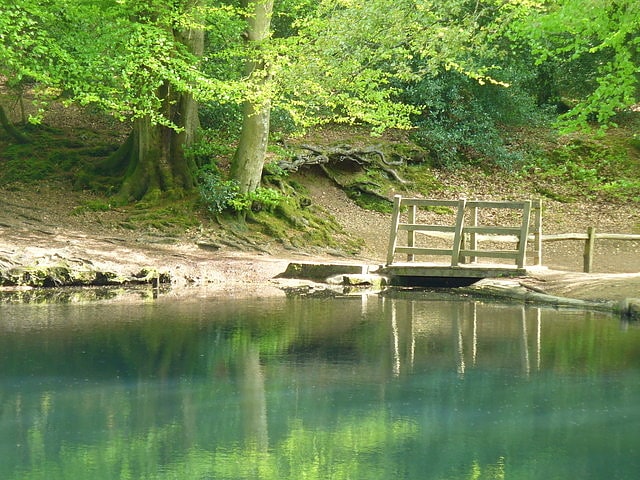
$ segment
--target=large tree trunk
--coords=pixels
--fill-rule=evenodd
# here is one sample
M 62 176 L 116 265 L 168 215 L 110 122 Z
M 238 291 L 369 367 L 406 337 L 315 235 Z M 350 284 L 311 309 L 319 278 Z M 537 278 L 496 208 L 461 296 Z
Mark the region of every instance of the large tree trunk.
M 197 105 L 191 97 L 183 94 L 173 95 L 166 93 L 165 102 L 174 122 L 180 120 L 179 126 L 184 128 L 179 132 L 165 126 L 154 124 L 147 118 L 137 119 L 130 137 L 121 150 L 115 153 L 110 170 L 116 171 L 126 164 L 126 171 L 119 195 L 125 200 L 129 201 L 151 196 L 156 196 L 163 192 L 179 196 L 182 192 L 195 187 L 195 164 L 185 156 L 185 150 L 193 141 L 198 127 L 197 116 Z
M 171 164 L 173 139 L 175 133 L 165 127 L 154 125 L 145 117 L 135 122 L 127 158 L 128 167 L 119 194 L 126 200 L 130 201 L 146 197 L 159 195 L 162 191 L 169 191 L 178 187 Z
M 255 98 L 246 99 L 243 109 L 243 123 L 238 146 L 232 162 L 231 174 L 233 179 L 239 182 L 241 192 L 246 193 L 255 190 L 260 184 L 268 143 L 271 104 L 269 98 L 256 94 Z M 247 41 L 257 47 L 269 38 L 272 12 L 273 8 L 273 0 L 260 0 L 254 1 L 244 0 L 243 5 L 252 7 L 252 12 L 247 21 Z M 256 82 L 256 92 L 263 90 L 264 85 L 270 81 L 266 63 L 258 59 L 249 59 L 245 67 L 246 75 L 254 78 Z
M 7 116 L 3 106 L 0 104 L 0 124 L 3 128 L 17 143 L 24 144 L 29 143 L 29 138 L 14 126 Z
M 185 155 L 185 149 L 194 143 L 200 124 L 198 114 L 198 104 L 190 94 L 174 91 L 170 85 L 164 85 L 157 94 L 163 99 L 163 115 L 182 130 L 177 131 L 161 125 L 154 124 L 147 118 L 142 118 L 135 121 L 133 130 L 129 139 L 123 146 L 103 168 L 112 172 L 126 170 L 123 182 L 118 195 L 128 201 L 159 195 L 164 192 L 177 196 L 195 186 L 195 163 Z M 175 39 L 187 46 L 192 53 L 198 57 L 202 56 L 204 48 L 204 30 L 191 29 L 186 31 L 174 32 Z

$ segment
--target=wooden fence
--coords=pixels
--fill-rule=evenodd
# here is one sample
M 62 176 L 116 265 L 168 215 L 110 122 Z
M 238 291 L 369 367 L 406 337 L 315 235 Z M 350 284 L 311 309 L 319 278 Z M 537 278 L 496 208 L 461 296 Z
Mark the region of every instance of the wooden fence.
M 583 257 L 583 273 L 591 273 L 594 261 L 595 243 L 597 239 L 606 240 L 640 241 L 640 235 L 634 234 L 596 233 L 595 227 L 589 227 L 586 234 L 573 233 L 561 234 L 550 234 L 541 236 L 541 240 L 545 242 L 575 240 L 585 242 Z

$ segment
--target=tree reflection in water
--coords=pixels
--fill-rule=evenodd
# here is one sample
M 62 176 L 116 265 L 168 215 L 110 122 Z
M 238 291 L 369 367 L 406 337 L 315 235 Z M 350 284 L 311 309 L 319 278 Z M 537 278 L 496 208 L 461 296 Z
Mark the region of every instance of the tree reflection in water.
M 91 479 L 388 478 L 627 478 L 640 467 L 637 452 L 640 446 L 634 427 L 640 419 L 635 405 L 640 391 L 640 329 L 601 314 L 479 302 L 443 294 L 398 292 L 389 296 L 333 299 L 289 298 L 237 302 L 214 299 L 197 303 L 153 303 L 142 305 L 0 305 L 0 477 L 10 479 Z

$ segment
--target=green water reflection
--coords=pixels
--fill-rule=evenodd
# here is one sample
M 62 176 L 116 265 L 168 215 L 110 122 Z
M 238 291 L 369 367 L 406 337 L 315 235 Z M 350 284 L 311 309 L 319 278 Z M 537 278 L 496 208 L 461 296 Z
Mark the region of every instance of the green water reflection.
M 245 301 L 213 299 L 177 302 L 162 298 L 146 304 L 0 305 L 0 478 L 5 479 L 424 479 L 630 479 L 640 471 L 640 410 L 640 328 L 602 314 L 483 303 L 443 295 L 415 294 L 332 299 L 278 298 Z

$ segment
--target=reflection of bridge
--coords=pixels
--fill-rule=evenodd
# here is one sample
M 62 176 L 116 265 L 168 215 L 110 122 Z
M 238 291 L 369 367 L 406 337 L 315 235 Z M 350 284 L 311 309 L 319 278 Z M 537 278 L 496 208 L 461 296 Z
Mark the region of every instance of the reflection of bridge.
M 489 342 L 509 344 L 509 349 L 498 354 L 497 358 L 503 361 L 508 359 L 508 367 L 516 367 L 526 375 L 541 369 L 542 335 L 542 314 L 540 308 L 520 306 L 508 306 L 490 305 L 484 312 L 479 302 L 466 302 L 452 301 L 436 302 L 445 308 L 434 308 L 434 303 L 406 299 L 384 298 L 385 318 L 390 319 L 392 339 L 392 369 L 395 376 L 407 371 L 412 371 L 416 358 L 416 345 L 420 339 L 425 340 L 446 336 L 451 336 L 451 346 L 457 372 L 462 377 L 468 369 L 476 367 L 483 357 L 496 357 L 496 352 L 488 348 Z M 513 341 L 517 339 L 517 348 Z M 488 358 L 484 358 L 486 364 Z
M 386 265 L 382 271 L 402 283 L 420 278 L 443 279 L 461 279 L 461 283 L 468 283 L 480 278 L 507 277 L 526 275 L 527 247 L 531 229 L 533 236 L 534 263 L 538 266 L 541 262 L 541 209 L 539 200 L 510 201 L 438 200 L 406 198 L 396 194 L 394 204 Z M 456 223 L 447 225 L 438 222 L 439 213 L 454 213 Z M 406 262 L 400 264 L 395 259 L 398 254 L 407 254 Z M 501 263 L 479 263 L 477 258 L 488 258 Z M 447 262 L 435 261 L 436 257 L 447 257 Z M 415 261 L 419 255 L 424 261 Z

